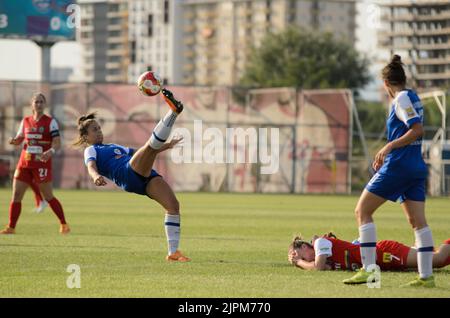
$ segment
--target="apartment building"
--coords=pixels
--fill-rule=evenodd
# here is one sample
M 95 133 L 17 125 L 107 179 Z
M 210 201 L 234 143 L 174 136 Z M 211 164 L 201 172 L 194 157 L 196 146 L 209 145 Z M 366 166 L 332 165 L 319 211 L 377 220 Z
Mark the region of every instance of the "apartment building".
M 105 82 L 126 82 L 128 79 L 128 69 L 131 59 L 131 54 L 129 46 L 128 21 L 128 4 L 126 0 L 94 1 L 81 1 L 81 26 L 77 33 L 78 40 L 83 47 L 83 65 L 84 77 L 86 81 Z
M 183 39 L 183 83 L 189 85 L 236 85 L 244 70 L 250 48 L 254 45 L 258 46 L 267 32 L 278 32 L 291 25 L 333 33 L 336 37 L 354 44 L 355 40 L 355 28 L 356 6 L 355 1 L 332 0 L 184 0 L 183 5 L 184 34 Z
M 391 0 L 382 4 L 383 10 L 382 21 L 385 21 L 382 30 L 379 35 L 379 44 L 392 54 L 396 53 L 402 55 L 404 61 L 407 66 L 413 85 L 420 89 L 434 89 L 450 86 L 450 0 L 445 0 Z

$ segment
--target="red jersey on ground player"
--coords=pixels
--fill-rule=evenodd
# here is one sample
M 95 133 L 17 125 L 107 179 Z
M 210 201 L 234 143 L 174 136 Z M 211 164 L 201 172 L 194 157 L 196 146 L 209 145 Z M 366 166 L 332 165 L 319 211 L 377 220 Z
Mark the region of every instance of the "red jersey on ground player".
M 332 269 L 355 270 L 360 268 L 362 264 L 359 245 L 356 245 L 352 243 L 335 238 L 329 237 L 315 239 L 314 245 L 315 255 L 327 255 L 327 264 L 330 265 Z M 381 270 L 401 270 L 406 269 L 407 259 L 410 247 L 395 241 L 386 240 L 377 242 L 376 246 L 377 256 L 377 264 Z
M 294 265 L 303 269 L 328 270 L 355 270 L 361 268 L 362 264 L 359 245 L 338 239 L 331 233 L 322 237 L 314 236 L 312 243 L 302 240 L 301 237 L 295 237 L 289 247 L 288 256 L 288 260 Z M 417 250 L 395 241 L 386 240 L 376 243 L 376 248 L 377 257 L 376 264 L 383 270 L 403 270 L 409 268 L 417 268 Z M 450 264 L 450 238 L 440 246 L 439 250 L 433 253 L 433 267 L 444 267 Z

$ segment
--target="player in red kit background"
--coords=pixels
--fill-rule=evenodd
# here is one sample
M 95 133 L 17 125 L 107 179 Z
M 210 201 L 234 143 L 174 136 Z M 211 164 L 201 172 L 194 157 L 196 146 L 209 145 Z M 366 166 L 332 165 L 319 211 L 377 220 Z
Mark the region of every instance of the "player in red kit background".
M 58 125 L 55 119 L 43 113 L 46 105 L 46 97 L 41 93 L 37 93 L 31 98 L 32 115 L 24 118 L 21 123 L 16 137 L 12 138 L 9 142 L 14 145 L 19 145 L 23 142 L 23 147 L 19 161 L 14 174 L 12 199 L 9 209 L 9 224 L 0 234 L 14 234 L 17 222 L 21 212 L 21 202 L 28 186 L 34 182 L 38 184 L 41 192 L 43 196 L 60 221 L 60 233 L 65 234 L 69 233 L 70 229 L 66 222 L 62 206 L 58 200 L 53 196 L 52 177 L 52 164 L 51 159 L 55 152 L 60 149 L 61 144 Z

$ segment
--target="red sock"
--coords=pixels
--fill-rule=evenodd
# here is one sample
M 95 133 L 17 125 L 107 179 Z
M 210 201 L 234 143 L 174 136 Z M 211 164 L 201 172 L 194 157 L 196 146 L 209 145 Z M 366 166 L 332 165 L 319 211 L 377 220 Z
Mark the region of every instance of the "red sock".
M 10 201 L 9 216 L 9 225 L 7 225 L 11 228 L 15 228 L 19 217 L 21 212 L 21 202 L 16 202 L 12 201 L 11 203 Z
M 61 224 L 66 224 L 66 222 L 64 214 L 63 209 L 59 201 L 54 197 L 52 200 L 48 201 L 49 204 L 52 209 L 58 218 Z
M 34 193 L 36 205 L 36 207 L 39 207 L 41 201 L 43 201 L 40 190 L 39 185 L 34 182 L 32 182 L 31 181 L 30 186 Z

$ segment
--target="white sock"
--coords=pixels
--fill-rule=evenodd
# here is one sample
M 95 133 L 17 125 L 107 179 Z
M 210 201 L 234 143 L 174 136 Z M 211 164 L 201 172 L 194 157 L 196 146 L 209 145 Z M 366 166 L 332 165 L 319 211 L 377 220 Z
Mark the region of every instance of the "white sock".
M 179 245 L 180 235 L 180 215 L 174 215 L 166 214 L 165 217 L 165 227 L 166 235 L 168 243 L 168 253 L 169 255 L 174 254 L 177 250 Z
M 160 120 L 156 127 L 155 127 L 149 140 L 149 146 L 154 149 L 158 149 L 162 147 L 162 146 L 166 141 L 170 135 L 171 131 L 177 117 L 176 113 L 172 111 L 169 111 L 164 118 Z
M 430 228 L 428 226 L 421 229 L 415 231 L 415 236 L 417 244 L 417 257 L 418 269 L 420 278 L 426 278 L 432 276 L 433 272 L 432 264 L 433 256 L 433 245 L 434 247 L 432 235 Z
M 364 269 L 367 269 L 369 265 L 376 264 L 376 228 L 374 223 L 368 223 L 359 227 L 360 246 L 361 258 Z
M 167 127 L 171 127 L 173 126 L 178 115 L 178 114 L 170 110 L 165 116 L 162 120 Z

